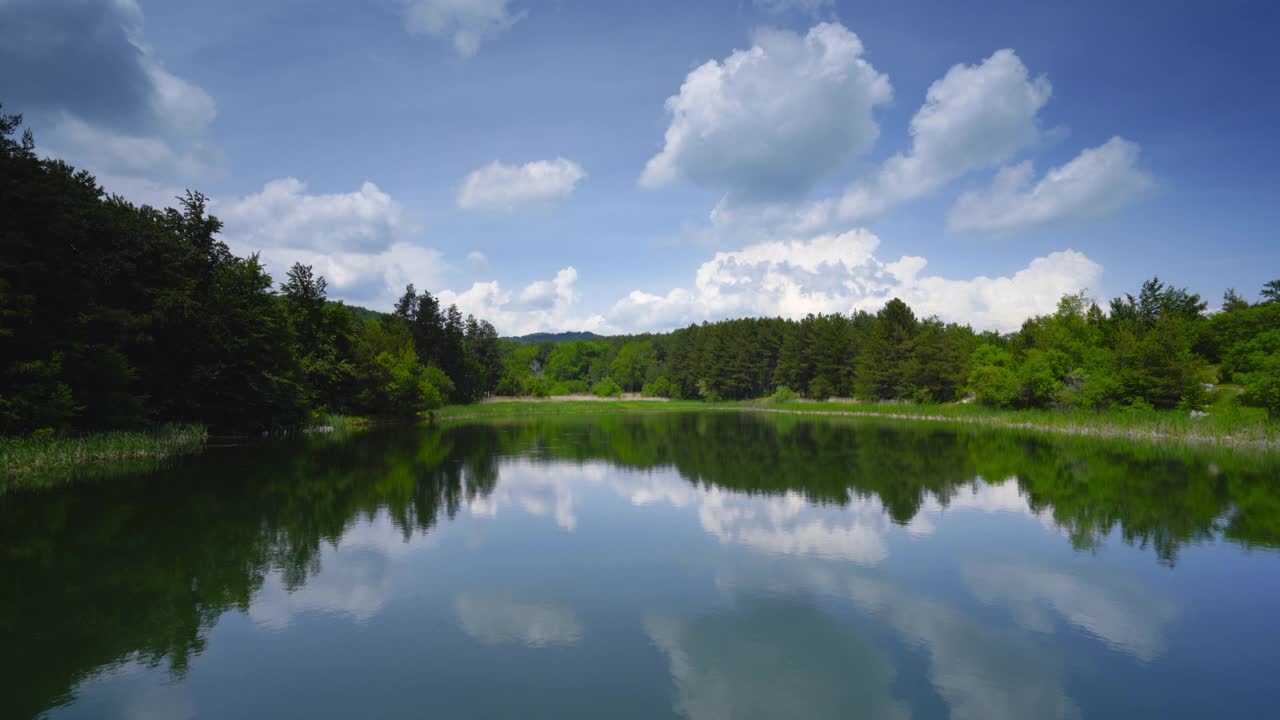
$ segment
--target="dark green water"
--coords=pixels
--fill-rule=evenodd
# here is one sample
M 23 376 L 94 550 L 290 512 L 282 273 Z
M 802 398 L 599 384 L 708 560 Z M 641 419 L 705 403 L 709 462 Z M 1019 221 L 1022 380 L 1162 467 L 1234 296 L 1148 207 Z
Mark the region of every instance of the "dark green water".
M 0 495 L 0 716 L 19 718 L 693 718 L 1266 718 L 1280 713 L 1280 470 L 1275 461 L 933 427 L 713 413 L 572 417 L 386 430 L 211 450 L 158 469 Z

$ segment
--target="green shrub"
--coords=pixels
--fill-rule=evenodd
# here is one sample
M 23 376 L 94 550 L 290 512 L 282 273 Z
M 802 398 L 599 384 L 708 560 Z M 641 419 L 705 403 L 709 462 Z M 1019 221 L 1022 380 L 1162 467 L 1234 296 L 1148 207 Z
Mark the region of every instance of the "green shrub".
M 532 378 L 525 384 L 526 394 L 531 397 L 542 398 L 550 397 L 550 385 L 544 380 Z
M 1121 410 L 1127 414 L 1136 415 L 1153 415 L 1157 412 L 1155 406 L 1145 399 L 1140 397 L 1135 397 L 1127 405 L 1121 406 Z
M 828 378 L 821 376 L 811 382 L 809 394 L 811 398 L 819 400 L 824 400 L 832 396 L 834 389 Z
M 980 365 L 973 368 L 970 376 L 969 385 L 978 402 L 988 407 L 1006 408 L 1012 405 L 1018 391 L 1018 382 L 1012 371 L 1006 367 L 991 365 Z
M 676 388 L 666 376 L 660 376 L 651 382 L 646 384 L 642 388 L 642 396 L 649 397 L 658 397 L 671 398 L 677 396 Z
M 610 377 L 606 377 L 601 380 L 592 388 L 592 392 L 599 397 L 618 397 L 622 395 L 623 389 Z
M 787 402 L 795 399 L 795 394 L 790 388 L 785 385 L 780 385 L 775 390 L 767 399 L 772 402 Z
M 1246 405 L 1263 408 L 1271 419 L 1280 419 L 1280 352 L 1259 362 L 1257 371 L 1239 374 L 1246 391 L 1241 397 L 1241 401 Z

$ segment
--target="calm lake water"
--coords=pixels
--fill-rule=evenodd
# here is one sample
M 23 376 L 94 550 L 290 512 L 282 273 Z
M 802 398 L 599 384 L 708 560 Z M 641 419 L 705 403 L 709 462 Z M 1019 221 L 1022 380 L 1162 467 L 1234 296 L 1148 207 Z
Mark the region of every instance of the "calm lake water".
M 714 413 L 658 414 L 544 418 L 391 429 L 224 448 L 140 472 L 0 495 L 0 595 L 1 716 L 20 718 L 691 718 L 1276 718 L 1280 694 L 1280 470 L 1273 460 L 905 424 Z

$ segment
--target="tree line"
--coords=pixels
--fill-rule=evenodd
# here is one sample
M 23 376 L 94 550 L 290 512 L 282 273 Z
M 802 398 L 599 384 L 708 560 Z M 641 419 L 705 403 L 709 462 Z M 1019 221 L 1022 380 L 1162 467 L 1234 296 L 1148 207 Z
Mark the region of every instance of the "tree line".
M 296 264 L 278 289 L 256 255 L 239 258 L 217 237 L 223 225 L 206 211 L 205 196 L 188 192 L 176 208 L 139 207 L 103 191 L 92 176 L 59 160 L 37 158 L 30 131 L 16 139 L 21 117 L 0 115 L 0 434 L 128 428 L 170 421 L 201 421 L 216 429 L 259 429 L 302 424 L 323 412 L 408 416 L 447 403 L 466 403 L 490 394 L 543 396 L 588 393 L 613 397 L 628 391 L 662 397 L 715 400 L 853 397 L 870 401 L 971 402 L 1001 408 L 1202 408 L 1213 384 L 1235 384 L 1228 399 L 1261 407 L 1280 417 L 1280 280 L 1269 282 L 1252 303 L 1230 290 L 1214 314 L 1197 294 L 1152 279 L 1135 295 L 1114 298 L 1105 311 L 1082 294 L 1064 297 L 1054 313 L 1028 319 L 1016 333 L 998 334 L 918 315 L 896 298 L 875 313 L 812 315 L 802 319 L 748 318 L 695 325 L 668 333 L 540 343 L 501 342 L 492 326 L 409 286 L 389 315 L 329 301 L 325 279 Z
M 635 390 L 651 396 L 711 400 L 801 396 L 816 399 L 844 397 L 873 401 L 972 402 L 998 408 L 1180 408 L 1197 411 L 1225 391 L 1229 400 L 1265 408 L 1273 418 L 1280 416 L 1280 280 L 1267 283 L 1254 303 L 1228 290 L 1221 309 L 1210 314 L 1201 296 L 1153 278 L 1145 283 L 1136 297 L 1128 293 L 1111 301 L 1106 311 L 1082 293 L 1063 297 L 1054 313 L 1032 317 L 1013 333 L 977 332 L 968 326 L 917 316 L 905 302 L 894 298 L 876 313 L 812 315 L 802 319 L 747 318 L 695 325 L 667 333 L 554 343 L 506 344 L 497 389 L 500 394 L 551 395 L 594 391 L 603 395 Z M 1237 385 L 1219 392 L 1217 384 Z
M 325 412 L 407 416 L 445 403 L 468 402 L 492 391 L 501 372 L 497 333 L 492 326 L 409 288 L 393 315 L 373 314 L 328 300 L 325 279 L 296 263 L 278 289 L 256 255 L 238 257 L 217 237 L 223 225 L 206 211 L 206 197 L 189 191 L 176 208 L 137 207 L 118 196 L 107 196 L 92 175 L 56 159 L 40 159 L 30 130 L 16 137 L 22 116 L 0 114 L 0 434 L 128 428 L 172 421 L 200 421 L 217 430 L 250 430 L 300 425 Z

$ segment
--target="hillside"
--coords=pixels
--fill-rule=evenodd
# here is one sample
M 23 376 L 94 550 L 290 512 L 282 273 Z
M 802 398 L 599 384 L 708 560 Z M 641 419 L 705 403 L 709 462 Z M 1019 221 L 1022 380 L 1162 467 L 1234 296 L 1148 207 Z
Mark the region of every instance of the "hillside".
M 588 331 L 582 332 L 568 332 L 550 333 L 546 332 L 534 333 L 516 337 L 507 337 L 502 339 L 524 344 L 529 343 L 552 342 L 557 343 L 581 340 L 590 341 L 604 340 L 607 337 Z

